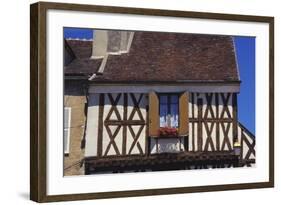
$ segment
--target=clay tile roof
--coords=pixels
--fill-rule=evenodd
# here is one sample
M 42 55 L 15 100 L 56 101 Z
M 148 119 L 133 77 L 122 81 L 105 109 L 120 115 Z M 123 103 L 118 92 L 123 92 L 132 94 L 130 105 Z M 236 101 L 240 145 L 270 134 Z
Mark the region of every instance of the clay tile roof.
M 148 32 L 135 32 L 132 44 L 129 53 L 117 56 L 109 55 L 103 74 L 94 79 L 94 81 L 107 82 L 113 81 L 118 82 L 125 82 L 129 81 L 136 82 L 152 82 L 157 81 L 164 82 L 219 81 L 239 81 L 236 63 L 235 53 L 232 38 L 228 36 L 170 33 Z
M 78 75 L 82 75 L 89 76 L 96 72 L 98 69 L 100 65 L 102 60 L 96 60 L 90 59 L 92 52 L 92 47 L 93 41 L 87 40 L 88 41 L 82 40 L 65 40 L 65 52 L 72 52 L 70 53 L 74 56 L 73 57 L 72 61 L 68 64 L 64 66 L 64 71 L 66 75 L 74 75 L 72 76 Z
M 239 82 L 235 53 L 232 37 L 228 36 L 188 34 L 174 33 L 146 32 L 135 32 L 129 53 L 118 55 L 109 55 L 102 75 L 98 75 L 92 81 L 104 83 L 119 82 L 125 83 L 128 82 L 219 82 Z M 82 73 L 86 70 L 93 70 L 94 66 L 97 72 L 97 66 L 101 64 L 101 60 L 89 60 L 90 52 L 91 48 L 88 42 L 68 42 L 77 57 L 70 65 L 74 69 L 79 69 Z

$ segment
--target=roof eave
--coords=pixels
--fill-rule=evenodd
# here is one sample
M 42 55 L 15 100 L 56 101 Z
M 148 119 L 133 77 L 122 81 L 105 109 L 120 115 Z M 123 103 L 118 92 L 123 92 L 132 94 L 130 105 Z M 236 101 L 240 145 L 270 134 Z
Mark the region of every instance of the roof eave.
M 125 84 L 158 84 L 167 85 L 186 84 L 196 84 L 198 85 L 203 84 L 201 85 L 212 84 L 216 85 L 218 84 L 222 85 L 231 84 L 240 85 L 242 81 L 238 80 L 226 80 L 228 81 L 222 80 L 186 80 L 168 81 L 139 81 L 135 80 L 129 81 L 123 81 L 105 80 L 97 80 L 95 79 L 91 81 L 94 84 L 110 84 L 114 85 L 116 84 L 120 85 Z
M 88 80 L 89 76 L 89 74 L 65 74 L 64 77 L 65 80 Z

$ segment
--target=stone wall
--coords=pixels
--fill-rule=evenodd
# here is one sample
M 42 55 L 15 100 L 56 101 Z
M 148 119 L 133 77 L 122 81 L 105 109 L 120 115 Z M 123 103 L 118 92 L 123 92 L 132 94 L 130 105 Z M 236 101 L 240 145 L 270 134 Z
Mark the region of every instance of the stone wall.
M 84 133 L 86 117 L 85 109 L 86 103 L 86 86 L 85 88 L 86 82 L 84 81 L 65 80 L 64 107 L 70 107 L 71 109 L 70 137 L 69 152 L 68 154 L 64 154 L 64 176 L 77 175 L 85 174 L 84 173 L 83 161 L 84 157 Z

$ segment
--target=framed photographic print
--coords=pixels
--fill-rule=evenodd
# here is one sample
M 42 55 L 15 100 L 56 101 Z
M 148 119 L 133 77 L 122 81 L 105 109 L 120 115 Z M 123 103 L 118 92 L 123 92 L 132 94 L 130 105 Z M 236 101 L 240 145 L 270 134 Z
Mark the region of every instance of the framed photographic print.
M 41 2 L 31 5 L 30 27 L 31 95 L 31 146 L 30 156 L 31 164 L 30 191 L 31 200 L 42 202 L 183 193 L 273 187 L 274 181 L 274 18 L 272 17 L 131 8 Z

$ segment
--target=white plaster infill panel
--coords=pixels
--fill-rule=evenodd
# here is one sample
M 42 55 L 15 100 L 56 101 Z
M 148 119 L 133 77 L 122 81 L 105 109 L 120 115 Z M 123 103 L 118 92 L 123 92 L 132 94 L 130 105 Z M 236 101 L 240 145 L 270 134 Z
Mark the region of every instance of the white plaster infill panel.
M 88 108 L 87 119 L 86 138 L 85 153 L 85 157 L 92 156 L 97 156 L 97 143 L 98 127 L 99 107 L 99 94 L 90 94 L 89 99 Z

